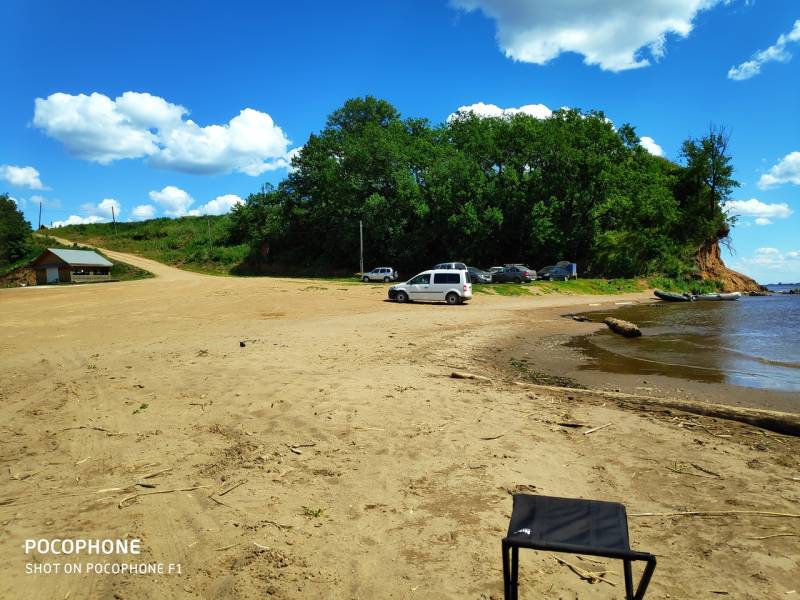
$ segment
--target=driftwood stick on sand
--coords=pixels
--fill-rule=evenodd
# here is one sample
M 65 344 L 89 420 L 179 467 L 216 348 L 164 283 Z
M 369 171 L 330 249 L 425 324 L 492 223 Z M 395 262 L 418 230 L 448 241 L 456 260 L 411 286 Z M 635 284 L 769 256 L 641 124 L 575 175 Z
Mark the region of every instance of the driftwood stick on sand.
M 221 496 L 222 496 L 227 494 L 247 482 L 246 478 L 233 485 L 225 490 L 220 492 L 216 495 Z
M 149 492 L 143 492 L 134 494 L 130 496 L 123 498 L 119 503 L 117 507 L 121 509 L 124 508 L 126 503 L 137 498 L 141 496 L 160 494 L 185 491 L 191 491 L 199 489 L 211 487 L 210 485 L 204 485 L 200 486 L 193 486 L 193 487 L 164 490 Z
M 718 478 L 723 478 L 720 474 L 705 468 L 695 463 L 690 463 L 692 467 L 693 467 L 698 470 Z
M 487 377 L 466 372 L 458 371 L 453 371 L 450 376 L 451 378 L 462 379 L 468 379 L 487 382 L 492 382 L 491 378 Z
M 696 511 L 674 512 L 650 512 L 629 514 L 632 517 L 673 517 L 696 516 L 760 516 L 771 517 L 794 518 L 800 518 L 800 514 L 782 513 L 763 511 Z
M 595 427 L 584 432 L 582 434 L 587 435 L 605 428 L 610 426 L 613 424 L 609 422 L 609 423 L 605 424 L 601 426 Z
M 616 400 L 619 405 L 641 410 L 656 408 L 677 410 L 687 413 L 713 417 L 748 424 L 778 433 L 800 437 L 800 415 L 768 410 L 729 406 L 704 402 L 662 398 L 593 389 L 578 389 L 560 386 L 551 386 L 531 383 L 515 382 L 513 384 L 531 388 L 567 393 L 571 395 L 580 395 L 597 396 Z M 718 434 L 711 434 L 717 437 L 728 437 Z
M 745 538 L 752 540 L 763 540 L 781 537 L 796 537 L 800 536 L 800 534 L 794 533 L 780 533 L 776 534 L 773 534 L 765 536 L 751 537 Z
M 592 583 L 596 581 L 602 581 L 610 585 L 616 587 L 615 583 L 603 577 L 608 571 L 593 572 L 587 571 L 555 556 L 554 558 L 558 562 L 566 566 L 581 578 Z
M 287 525 L 275 522 L 276 521 L 267 520 L 263 520 L 262 522 L 273 526 L 279 529 L 286 530 L 291 529 L 294 527 L 291 525 Z
M 93 430 L 103 432 L 110 436 L 117 436 L 126 435 L 122 432 L 113 432 L 101 427 L 93 426 L 88 426 L 85 425 L 81 426 L 77 426 L 64 428 L 58 431 L 63 432 L 73 430 L 78 430 L 82 429 Z
M 485 441 L 489 441 L 497 439 L 507 434 L 510 430 L 497 434 L 498 435 L 479 437 L 478 439 Z
M 172 467 L 168 467 L 141 477 L 139 478 L 142 479 L 149 479 L 161 474 L 172 470 Z

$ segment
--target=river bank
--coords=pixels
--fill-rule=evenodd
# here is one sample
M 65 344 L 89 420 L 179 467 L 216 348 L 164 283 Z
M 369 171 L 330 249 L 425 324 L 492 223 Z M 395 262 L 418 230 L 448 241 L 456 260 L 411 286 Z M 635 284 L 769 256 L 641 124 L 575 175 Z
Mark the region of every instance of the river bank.
M 495 365 L 507 341 L 543 332 L 528 358 L 535 363 L 557 351 L 556 337 L 590 325 L 565 319 L 560 314 L 645 299 L 641 294 L 613 296 L 478 297 L 461 307 L 386 303 L 384 285 L 348 286 L 298 280 L 217 278 L 187 273 L 119 253 L 114 257 L 157 273 L 156 279 L 88 286 L 0 290 L 0 439 L 3 451 L 0 461 L 0 596 L 11 598 L 98 597 L 251 598 L 498 598 L 502 596 L 500 550 L 514 491 L 622 501 L 630 514 L 723 511 L 719 516 L 630 516 L 632 545 L 657 554 L 659 565 L 650 588 L 652 597 L 705 598 L 723 591 L 736 598 L 782 597 L 796 586 L 798 518 L 753 513 L 797 513 L 799 440 L 737 423 L 659 407 L 624 404 L 587 390 L 557 390 L 521 385 Z M 180 576 L 26 575 L 25 565 L 48 557 L 24 555 L 24 539 L 71 537 L 142 539 L 142 561 L 182 564 Z M 521 597 L 620 598 L 621 567 L 609 561 L 611 584 L 585 582 L 548 555 L 523 552 Z M 484 374 L 490 381 L 452 379 L 455 370 Z M 564 557 L 589 570 L 600 568 L 577 557 Z
M 527 317 L 532 325 L 529 336 L 512 336 L 507 342 L 487 353 L 508 376 L 539 383 L 573 386 L 647 396 L 663 397 L 798 414 L 800 410 L 797 392 L 792 389 L 784 390 L 771 387 L 752 387 L 728 383 L 724 372 L 702 367 L 699 363 L 710 361 L 708 350 L 692 365 L 666 364 L 649 358 L 646 349 L 632 350 L 633 345 L 642 346 L 641 340 L 629 340 L 612 335 L 602 321 L 604 316 L 612 314 L 640 322 L 641 309 L 658 302 L 643 296 L 634 303 L 624 300 L 605 303 L 587 303 L 577 311 L 556 308 L 533 312 Z M 571 317 L 575 314 L 584 315 L 589 321 L 576 322 Z

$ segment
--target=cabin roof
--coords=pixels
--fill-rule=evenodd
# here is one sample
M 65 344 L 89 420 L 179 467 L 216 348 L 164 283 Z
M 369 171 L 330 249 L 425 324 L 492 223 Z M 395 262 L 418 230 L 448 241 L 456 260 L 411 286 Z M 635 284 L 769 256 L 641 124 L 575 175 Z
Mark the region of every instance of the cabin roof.
M 113 263 L 93 251 L 55 248 L 50 248 L 47 250 L 68 264 L 76 266 L 92 266 L 113 267 Z

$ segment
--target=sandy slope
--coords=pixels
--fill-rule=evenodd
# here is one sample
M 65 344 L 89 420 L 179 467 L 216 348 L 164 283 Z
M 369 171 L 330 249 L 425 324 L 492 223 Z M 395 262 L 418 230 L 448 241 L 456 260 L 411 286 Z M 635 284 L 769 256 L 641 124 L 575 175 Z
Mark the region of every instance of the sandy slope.
M 185 272 L 110 251 L 109 256 L 158 272 L 156 279 L 88 286 L 0 290 L 0 581 L 1 598 L 326 598 L 485 598 L 501 596 L 500 545 L 515 490 L 624 501 L 630 511 L 757 510 L 798 514 L 798 441 L 744 426 L 668 412 L 621 410 L 612 402 L 581 392 L 559 394 L 511 384 L 481 356 L 524 328 L 541 335 L 540 353 L 550 353 L 550 336 L 578 326 L 547 307 L 609 302 L 616 299 L 556 296 L 515 299 L 481 296 L 465 307 L 384 303 L 385 287 L 291 280 L 215 278 Z M 730 598 L 783 598 L 798 585 L 798 536 L 750 539 L 780 533 L 800 534 L 800 518 L 728 517 L 631 517 L 633 545 L 660 555 L 650 598 L 718 598 L 714 591 L 727 591 Z M 26 575 L 22 541 L 30 537 L 140 537 L 145 550 L 139 560 L 182 564 L 182 575 L 146 576 Z M 548 556 L 523 552 L 521 598 L 621 598 L 620 586 L 586 583 Z M 452 369 L 487 372 L 499 382 L 485 383 L 450 379 Z M 564 420 L 611 426 L 589 435 L 556 424 Z M 126 499 L 134 494 L 197 487 L 191 490 Z M 621 583 L 621 565 L 611 564 L 611 579 Z M 601 567 L 567 556 L 590 571 Z

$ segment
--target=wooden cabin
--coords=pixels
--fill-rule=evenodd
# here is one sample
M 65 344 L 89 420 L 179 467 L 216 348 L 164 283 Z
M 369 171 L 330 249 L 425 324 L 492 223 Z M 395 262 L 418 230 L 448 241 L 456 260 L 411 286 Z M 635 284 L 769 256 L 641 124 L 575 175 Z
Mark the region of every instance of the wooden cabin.
M 92 251 L 55 248 L 49 248 L 32 262 L 31 266 L 36 272 L 36 285 L 42 285 L 58 283 L 80 283 L 106 281 L 111 280 L 111 271 L 113 264 L 103 257 Z

